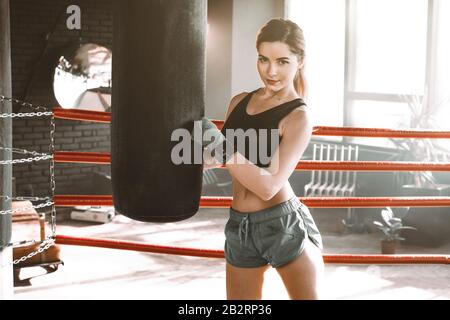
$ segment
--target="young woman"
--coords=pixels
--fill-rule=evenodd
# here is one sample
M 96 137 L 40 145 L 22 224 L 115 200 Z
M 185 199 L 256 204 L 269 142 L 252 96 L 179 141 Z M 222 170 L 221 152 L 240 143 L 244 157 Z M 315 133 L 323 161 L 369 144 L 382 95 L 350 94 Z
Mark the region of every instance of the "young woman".
M 259 32 L 256 45 L 258 55 L 257 68 L 264 86 L 249 93 L 245 92 L 237 95 L 230 101 L 222 133 L 206 118 L 202 119 L 203 129 L 213 133 L 216 141 L 227 141 L 229 130 L 244 130 L 253 129 L 260 133 L 264 130 L 277 129 L 279 134 L 279 145 L 268 163 L 260 163 L 258 156 L 256 163 L 251 162 L 248 152 L 250 148 L 247 144 L 244 150 L 227 150 L 223 157 L 233 181 L 233 199 L 230 211 L 230 217 L 225 228 L 226 286 L 228 299 L 261 299 L 264 274 L 270 265 L 275 268 L 281 277 L 291 299 L 316 299 L 320 297 L 319 289 L 324 267 L 322 256 L 322 242 L 320 234 L 307 207 L 298 200 L 288 180 L 310 141 L 312 126 L 304 100 L 305 88 L 303 69 L 305 57 L 303 32 L 293 21 L 282 19 L 271 19 Z M 210 157 L 204 169 L 217 167 L 220 162 L 210 160 L 216 158 Z M 216 148 L 218 144 L 212 143 L 205 148 Z

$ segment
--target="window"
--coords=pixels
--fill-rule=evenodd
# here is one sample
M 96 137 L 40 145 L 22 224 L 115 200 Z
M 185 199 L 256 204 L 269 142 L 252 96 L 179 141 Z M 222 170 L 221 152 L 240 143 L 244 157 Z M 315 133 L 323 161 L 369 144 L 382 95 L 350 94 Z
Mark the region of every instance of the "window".
M 450 63 L 448 59 L 450 55 L 450 1 L 435 0 L 286 0 L 286 8 L 287 18 L 291 19 L 304 28 L 307 48 L 307 65 L 306 75 L 310 85 L 310 103 L 316 111 L 316 125 L 339 125 L 361 127 L 410 128 L 412 112 L 409 105 L 412 100 L 424 101 L 424 110 L 432 111 L 441 119 L 447 119 L 450 114 Z M 389 139 L 364 138 L 344 138 L 352 142 L 383 146 L 390 146 Z M 450 128 L 447 123 L 439 123 L 444 127 Z
M 304 33 L 306 50 L 305 55 L 305 75 L 308 87 L 307 103 L 311 108 L 315 126 L 316 125 L 343 126 L 343 120 L 344 66 L 345 32 L 345 0 L 295 0 L 286 2 L 286 8 L 287 18 L 297 23 L 302 29 Z M 342 139 L 339 137 L 330 137 L 331 140 Z
M 348 10 L 354 27 L 350 31 L 349 51 L 354 51 L 355 60 L 349 61 L 354 69 L 354 85 L 349 84 L 349 91 L 372 93 L 405 94 L 423 94 L 425 80 L 427 37 L 427 0 L 366 0 L 362 1 L 353 1 L 354 5 Z

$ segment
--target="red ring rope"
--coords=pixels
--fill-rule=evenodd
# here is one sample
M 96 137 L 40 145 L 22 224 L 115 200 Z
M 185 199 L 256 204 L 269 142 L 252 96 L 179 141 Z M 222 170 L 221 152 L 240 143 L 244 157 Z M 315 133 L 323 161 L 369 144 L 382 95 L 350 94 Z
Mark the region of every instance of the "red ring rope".
M 446 196 L 440 197 L 299 197 L 300 201 L 309 207 L 316 208 L 366 208 L 395 207 L 450 207 L 450 197 Z M 111 195 L 56 195 L 54 198 L 55 205 L 60 207 L 83 206 L 113 206 L 113 200 Z M 200 207 L 205 208 L 227 208 L 231 206 L 232 202 L 232 197 L 202 196 L 200 202 Z
M 112 239 L 106 239 L 82 237 L 76 237 L 64 235 L 56 235 L 56 243 L 63 245 L 75 245 L 117 249 L 166 254 L 202 257 L 205 258 L 224 258 L 224 250 L 219 250 L 164 246 L 152 245 L 141 242 L 128 241 Z M 450 264 L 450 255 L 359 255 L 337 254 L 323 254 L 324 263 L 341 263 L 364 264 Z
M 337 171 L 341 170 L 346 171 L 450 171 L 450 162 L 417 162 L 395 161 L 319 161 L 301 160 L 297 165 L 296 170 L 332 170 Z M 77 152 L 66 152 L 61 151 L 55 152 L 54 161 L 60 163 L 65 163 L 69 162 L 74 163 L 84 163 L 107 164 L 111 164 L 111 158 L 109 153 Z
M 364 137 L 404 138 L 450 138 L 450 131 L 419 130 L 399 130 L 380 128 L 368 128 L 346 127 L 322 126 L 315 126 L 312 135 L 325 136 L 341 136 Z M 94 111 L 70 109 L 54 108 L 53 111 L 55 118 L 60 119 L 88 121 L 107 123 L 111 123 L 111 113 L 107 112 L 98 112 Z M 222 120 L 212 120 L 220 130 L 222 128 L 224 121 Z
M 380 128 L 369 128 L 347 127 L 318 126 L 317 126 L 313 130 L 313 135 L 326 136 L 338 136 L 361 137 L 370 137 L 393 138 L 450 138 L 450 131 L 419 130 L 409 130 L 407 129 L 399 130 Z
M 111 157 L 109 153 L 104 153 L 82 152 L 69 152 L 59 151 L 54 153 L 54 158 L 55 162 L 62 163 L 83 163 L 106 164 L 111 164 Z
M 85 110 L 73 109 L 64 109 L 56 106 L 53 110 L 54 117 L 58 119 L 73 120 L 88 121 L 106 123 L 111 123 L 111 113 L 107 112 L 102 112 Z

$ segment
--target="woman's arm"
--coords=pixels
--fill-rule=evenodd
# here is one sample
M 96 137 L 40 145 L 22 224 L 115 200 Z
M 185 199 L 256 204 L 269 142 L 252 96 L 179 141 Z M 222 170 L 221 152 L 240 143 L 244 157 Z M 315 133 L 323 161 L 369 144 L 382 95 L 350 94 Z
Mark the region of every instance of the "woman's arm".
M 271 160 L 271 165 L 267 168 L 261 168 L 252 163 L 239 153 L 237 152 L 227 161 L 226 165 L 231 175 L 235 178 L 245 187 L 265 201 L 269 200 L 277 194 L 284 185 L 295 169 L 305 150 L 310 140 L 312 132 L 312 126 L 305 110 L 297 109 L 290 114 L 285 127 L 282 140 Z
M 216 157 L 212 157 L 208 154 L 210 153 L 204 153 L 203 156 L 203 170 L 207 170 L 215 168 L 218 168 L 223 166 L 224 165 L 215 158 Z
M 207 170 L 215 168 L 218 168 L 223 166 L 224 165 L 220 162 L 208 152 L 204 152 L 203 155 L 203 170 Z M 226 121 L 233 110 L 237 105 L 248 93 L 247 92 L 243 92 L 233 97 L 230 102 L 225 115 L 225 121 L 223 122 L 227 122 Z

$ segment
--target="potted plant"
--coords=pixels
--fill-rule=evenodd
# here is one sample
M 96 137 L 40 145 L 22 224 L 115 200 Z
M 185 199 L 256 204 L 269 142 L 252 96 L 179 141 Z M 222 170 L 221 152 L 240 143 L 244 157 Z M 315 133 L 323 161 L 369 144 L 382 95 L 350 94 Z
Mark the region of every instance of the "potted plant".
M 401 218 L 395 217 L 391 208 L 387 206 L 387 208 L 381 211 L 381 214 L 383 222 L 376 221 L 372 222 L 383 232 L 383 237 L 381 240 L 381 254 L 395 254 L 397 245 L 399 241 L 406 240 L 400 236 L 401 231 L 406 229 L 413 230 L 417 230 L 416 228 L 408 226 L 404 226 Z
M 404 220 L 407 223 L 418 228 L 419 232 L 404 231 L 403 235 L 408 243 L 419 245 L 438 245 L 448 237 L 450 241 L 450 216 L 448 213 L 448 208 L 415 208 L 411 208 Z M 446 177 L 450 173 L 439 173 L 427 171 L 416 171 L 414 172 L 399 172 L 395 173 L 396 184 L 399 186 L 399 196 L 450 196 L 450 185 L 437 178 Z M 434 162 L 445 161 L 449 152 L 448 145 L 443 144 L 443 139 L 434 139 L 422 138 L 418 139 L 409 138 L 405 139 L 391 139 L 391 141 L 397 148 L 397 153 L 388 160 L 403 161 Z M 408 106 L 411 114 L 409 126 L 412 129 L 431 129 L 438 130 L 439 126 L 438 118 L 437 114 L 446 106 L 447 101 L 443 101 L 435 104 L 430 103 L 426 88 L 423 96 L 401 96 L 401 98 Z
M 390 160 L 405 161 L 436 162 L 440 161 L 440 156 L 450 151 L 440 143 L 439 139 L 419 138 L 413 138 L 397 139 L 389 139 L 396 147 L 398 151 Z M 435 112 L 440 108 L 442 103 L 432 107 L 428 105 L 427 90 L 425 90 L 425 94 L 421 96 L 414 95 L 410 96 L 402 95 L 399 97 L 408 105 L 410 112 L 409 125 L 409 129 L 432 129 L 436 130 L 439 126 Z M 420 188 L 435 188 L 438 184 L 437 180 L 431 171 L 417 171 L 415 172 L 398 172 L 397 179 L 400 185 L 405 186 L 414 186 Z

